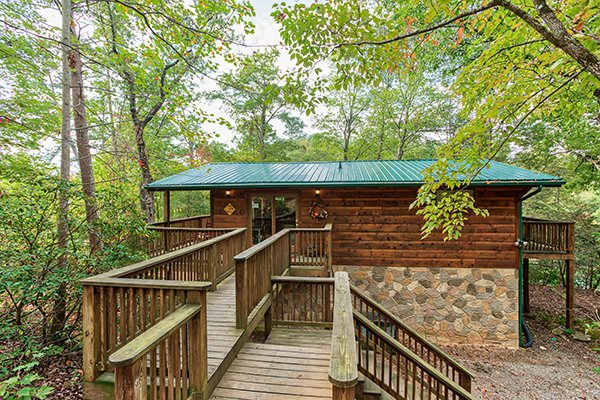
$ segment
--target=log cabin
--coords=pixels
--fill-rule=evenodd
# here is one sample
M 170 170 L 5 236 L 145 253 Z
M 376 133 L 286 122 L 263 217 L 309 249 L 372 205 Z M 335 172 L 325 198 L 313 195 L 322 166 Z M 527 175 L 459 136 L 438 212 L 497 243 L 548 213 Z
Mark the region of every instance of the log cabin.
M 523 249 L 528 264 L 528 248 L 523 248 L 524 243 L 534 247 L 534 242 L 523 238 L 524 221 L 528 233 L 544 233 L 546 241 L 562 241 L 560 253 L 571 261 L 568 226 L 550 226 L 521 218 L 521 202 L 532 192 L 565 184 L 561 178 L 493 161 L 469 185 L 477 207 L 488 209 L 489 217 L 469 216 L 459 240 L 446 242 L 440 232 L 421 239 L 422 218 L 409 209 L 423 180 L 421 172 L 432 164 L 434 160 L 403 160 L 397 161 L 297 162 L 293 163 L 213 163 L 154 182 L 148 186 L 148 190 L 165 192 L 167 221 L 169 192 L 180 190 L 210 190 L 211 215 L 205 220 L 212 228 L 229 228 L 246 227 L 251 234 L 247 235 L 248 245 L 256 244 L 286 228 L 322 228 L 332 223 L 331 260 L 333 271 L 343 270 L 349 272 L 352 283 L 436 343 L 488 344 L 517 347 L 519 340 Z M 328 274 L 309 266 L 303 267 L 299 258 L 292 266 L 292 275 Z M 310 258 L 311 243 L 297 243 L 296 252 Z M 542 253 L 556 250 L 542 244 L 532 251 Z
M 553 258 L 565 260 L 567 267 L 567 327 L 573 325 L 574 223 L 522 217 L 522 202 L 546 187 L 558 187 L 565 182 L 559 178 L 492 161 L 468 186 L 478 207 L 488 209 L 489 217 L 469 216 L 460 239 L 446 242 L 440 233 L 421 239 L 422 219 L 409 208 L 423 182 L 422 172 L 433 160 L 277 163 L 213 163 L 153 182 L 146 189 L 163 193 L 163 221 L 150 224 L 149 259 L 83 280 L 83 374 L 88 398 L 147 399 L 179 398 L 188 399 L 256 398 L 291 399 L 377 399 L 385 394 L 397 399 L 441 399 L 474 400 L 470 387 L 473 374 L 438 347 L 439 343 L 518 347 L 521 341 L 522 315 L 529 308 L 528 259 Z M 210 215 L 171 219 L 171 195 L 172 191 L 210 191 Z M 110 382 L 115 389 L 108 397 L 98 393 L 98 383 Z M 264 332 L 264 343 L 252 335 L 258 328 Z

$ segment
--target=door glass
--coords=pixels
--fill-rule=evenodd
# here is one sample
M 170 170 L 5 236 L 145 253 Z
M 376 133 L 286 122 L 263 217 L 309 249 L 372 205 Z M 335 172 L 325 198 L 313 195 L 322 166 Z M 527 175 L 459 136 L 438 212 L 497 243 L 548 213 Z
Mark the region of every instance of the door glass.
M 296 227 L 296 212 L 297 214 L 296 205 L 296 197 L 275 196 L 276 218 L 276 232 L 280 231 L 287 228 L 292 228 Z
M 258 196 L 256 197 L 252 197 L 251 201 L 252 213 L 252 236 L 253 244 L 258 243 L 272 235 L 272 202 L 271 197 L 264 197 Z

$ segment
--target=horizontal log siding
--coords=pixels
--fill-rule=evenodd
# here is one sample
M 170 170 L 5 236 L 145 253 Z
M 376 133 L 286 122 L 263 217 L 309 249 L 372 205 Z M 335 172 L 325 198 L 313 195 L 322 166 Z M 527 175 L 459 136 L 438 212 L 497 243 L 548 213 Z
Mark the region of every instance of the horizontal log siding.
M 416 189 L 321 189 L 321 197 L 330 216 L 327 220 L 317 223 L 308 216 L 308 209 L 314 197 L 314 190 L 302 190 L 300 198 L 300 225 L 304 227 L 320 226 L 328 222 L 333 223 L 333 265 L 397 266 L 402 267 L 458 267 L 489 268 L 518 268 L 518 251 L 514 243 L 518 236 L 518 198 L 522 193 L 521 189 L 500 188 L 496 189 L 475 189 L 476 206 L 489 209 L 489 218 L 471 216 L 464 229 L 464 234 L 458 241 L 444 242 L 442 234 L 434 234 L 422 241 L 420 233 L 422 218 L 407 208 L 416 196 Z
M 514 243 L 518 237 L 518 199 L 524 192 L 523 188 L 475 188 L 476 206 L 490 210 L 489 218 L 470 216 L 464 228 L 463 235 L 458 241 L 443 242 L 443 235 L 437 233 L 424 240 L 420 239 L 421 217 L 407 208 L 415 198 L 417 190 L 412 188 L 320 189 L 320 198 L 329 214 L 328 219 L 317 222 L 308 215 L 308 210 L 315 197 L 315 189 L 294 189 L 299 195 L 299 228 L 324 227 L 326 223 L 333 223 L 333 265 L 395 266 L 400 267 L 518 268 L 518 250 Z M 251 191 L 239 189 L 232 191 L 232 198 L 226 198 L 224 191 L 213 191 L 214 228 L 247 226 L 248 221 L 247 211 L 248 199 Z M 238 210 L 230 217 L 222 210 L 230 201 Z M 264 189 L 256 192 L 269 193 L 273 191 Z M 274 191 L 290 193 L 293 189 Z
M 224 190 L 219 190 L 217 191 L 213 191 L 211 197 L 211 207 L 213 219 L 213 227 L 224 228 L 231 228 L 246 227 L 248 224 L 247 203 L 246 192 L 242 190 L 231 190 L 231 197 L 227 197 Z M 235 211 L 229 216 L 224 209 L 228 204 L 232 204 L 235 208 Z M 250 238 L 252 237 L 250 229 L 248 234 Z

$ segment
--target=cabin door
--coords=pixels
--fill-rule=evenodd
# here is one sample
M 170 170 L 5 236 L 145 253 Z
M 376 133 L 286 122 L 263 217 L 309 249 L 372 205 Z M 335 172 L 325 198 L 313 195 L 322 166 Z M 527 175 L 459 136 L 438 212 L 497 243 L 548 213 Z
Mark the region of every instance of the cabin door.
M 250 200 L 251 212 L 252 243 L 255 244 L 261 242 L 275 233 L 284 229 L 297 227 L 297 197 L 293 195 L 279 194 L 252 195 Z

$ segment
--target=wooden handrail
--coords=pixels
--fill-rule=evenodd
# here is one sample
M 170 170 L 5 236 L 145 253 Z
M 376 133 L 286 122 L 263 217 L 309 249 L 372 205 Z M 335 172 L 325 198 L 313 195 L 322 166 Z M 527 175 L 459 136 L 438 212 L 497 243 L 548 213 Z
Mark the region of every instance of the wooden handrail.
M 354 399 L 355 387 L 358 381 L 358 366 L 357 350 L 354 331 L 353 315 L 349 282 L 349 278 L 347 272 L 335 272 L 335 289 L 331 354 L 329 373 L 329 380 L 333 386 L 333 400 L 350 399 Z
M 317 244 L 314 252 L 300 252 L 293 262 L 307 262 L 311 265 L 322 265 L 326 271 L 330 271 L 331 262 L 331 223 L 326 228 L 310 228 L 299 231 L 295 228 L 288 228 L 276 233 L 272 236 L 235 256 L 236 284 L 236 325 L 239 330 L 247 326 L 248 318 L 256 307 L 264 301 L 266 296 L 270 296 L 272 284 L 271 279 L 272 275 L 284 275 L 292 264 L 292 234 L 301 235 L 295 238 L 295 246 L 300 248 L 299 243 L 310 244 L 311 240 Z
M 266 239 L 249 248 L 238 254 L 234 258 L 235 261 L 243 261 L 258 253 L 268 247 L 275 242 L 290 232 L 291 230 L 289 227 L 280 231 Z
M 416 384 L 421 385 L 421 394 L 427 388 L 426 398 L 437 394 L 436 398 L 448 399 L 477 400 L 472 394 L 414 353 L 391 336 L 361 313 L 355 310 L 353 316 L 356 323 L 356 332 L 359 337 L 359 347 L 362 343 L 361 338 L 366 336 L 373 347 L 373 351 L 384 352 L 382 360 L 391 364 L 390 359 L 398 356 L 389 350 L 392 349 L 409 361 L 410 367 L 404 363 L 398 362 L 398 369 L 404 368 L 405 380 L 410 370 L 412 374 L 412 393 L 416 393 Z M 363 374 L 370 379 L 378 380 L 376 373 L 380 373 L 382 378 L 392 377 L 392 372 L 377 371 L 377 367 L 373 365 L 374 374 L 368 367 L 369 357 L 367 353 L 366 357 L 360 357 L 366 361 L 359 360 L 359 368 Z M 389 392 L 394 392 L 391 382 L 381 385 Z M 440 383 L 444 387 L 440 394 Z M 395 374 L 400 374 L 401 370 L 397 370 Z M 428 374 L 429 380 L 422 374 Z M 408 387 L 408 383 L 405 383 L 405 391 Z M 376 337 L 371 337 L 370 331 Z M 377 362 L 376 357 L 372 362 Z M 435 382 L 430 382 L 432 377 Z M 417 374 L 417 368 L 421 371 Z M 364 328 L 368 332 L 363 332 Z M 397 392 L 399 387 L 395 387 Z
M 172 290 L 201 291 L 208 291 L 211 287 L 211 282 L 201 281 L 189 281 L 167 280 L 140 279 L 122 278 L 117 278 L 98 276 L 97 276 L 81 280 L 82 285 L 89 286 L 114 287 L 129 288 L 159 289 Z
M 148 225 L 155 226 L 161 226 L 161 224 L 163 224 L 170 223 L 168 224 L 184 222 L 195 220 L 209 219 L 212 215 L 197 215 L 195 216 L 185 217 L 169 220 L 171 221 L 160 221 L 151 223 Z
M 246 228 L 240 228 L 206 241 L 149 259 L 145 261 L 82 280 L 84 294 L 83 298 L 84 356 L 84 379 L 88 382 L 94 381 L 98 375 L 110 367 L 108 360 L 109 355 L 128 343 L 175 311 L 189 303 L 194 303 L 193 298 L 206 296 L 206 291 L 215 288 L 217 283 L 233 271 L 233 255 L 244 248 Z
M 528 253 L 553 254 L 572 254 L 574 251 L 574 222 L 541 220 L 537 219 L 524 219 L 522 223 L 522 231 L 521 236 L 524 242 L 523 252 Z
M 242 229 L 240 228 L 203 228 L 181 227 L 177 227 L 167 226 L 169 227 L 161 226 L 154 226 L 150 225 L 146 229 L 157 231 L 171 231 L 175 230 L 180 231 L 199 232 L 203 232 L 228 231 L 228 232 L 233 231 L 237 229 Z
M 109 356 L 109 363 L 114 367 L 123 367 L 134 363 L 177 330 L 184 324 L 200 312 L 202 305 L 187 304 L 183 306 L 163 319 L 131 341 Z
M 335 277 L 305 277 L 283 276 L 272 276 L 270 280 L 274 283 L 335 283 Z
M 468 390 L 470 390 L 471 384 L 471 380 L 474 376 L 468 369 L 458 362 L 451 358 L 448 354 L 404 323 L 395 315 L 379 305 L 364 294 L 357 288 L 351 284 L 351 291 L 353 298 L 354 309 L 364 315 L 361 304 L 366 304 L 371 309 L 373 314 L 377 313 L 379 322 L 395 324 L 396 336 L 398 337 L 402 334 L 402 341 L 397 338 L 398 342 L 403 342 L 411 346 L 411 350 L 420 353 L 419 356 L 431 363 L 437 364 L 449 374 L 453 375 L 453 370 L 458 372 L 459 376 L 457 378 L 459 383 Z M 358 305 L 357 298 L 360 299 L 361 305 Z M 442 363 L 448 365 L 443 368 Z M 375 319 L 374 315 L 370 316 Z M 438 363 L 437 357 L 440 359 Z
M 297 232 L 332 231 L 332 224 L 328 224 L 323 228 L 287 228 L 280 231 L 266 239 L 249 248 L 235 256 L 234 259 L 237 261 L 246 259 L 259 252 L 263 250 L 273 243 L 280 239 L 282 237 L 291 232 Z
M 102 278 L 124 277 L 125 276 L 134 274 L 137 272 L 163 264 L 168 261 L 176 259 L 196 252 L 200 250 L 211 246 L 219 242 L 237 235 L 246 231 L 246 228 L 237 228 L 237 229 L 212 239 L 161 255 L 154 257 L 150 259 L 117 269 L 85 279 L 81 282 L 85 283 L 87 279 Z
M 535 222 L 548 223 L 569 224 L 574 224 L 574 221 L 558 220 L 551 220 L 539 218 L 523 216 L 522 219 L 525 222 Z
M 188 399 L 190 395 L 203 399 L 208 380 L 208 372 L 206 292 L 197 292 L 188 299 L 191 303 L 183 305 L 141 333 L 110 355 L 108 362 L 114 369 L 115 381 L 114 385 L 116 400 L 129 400 Z

